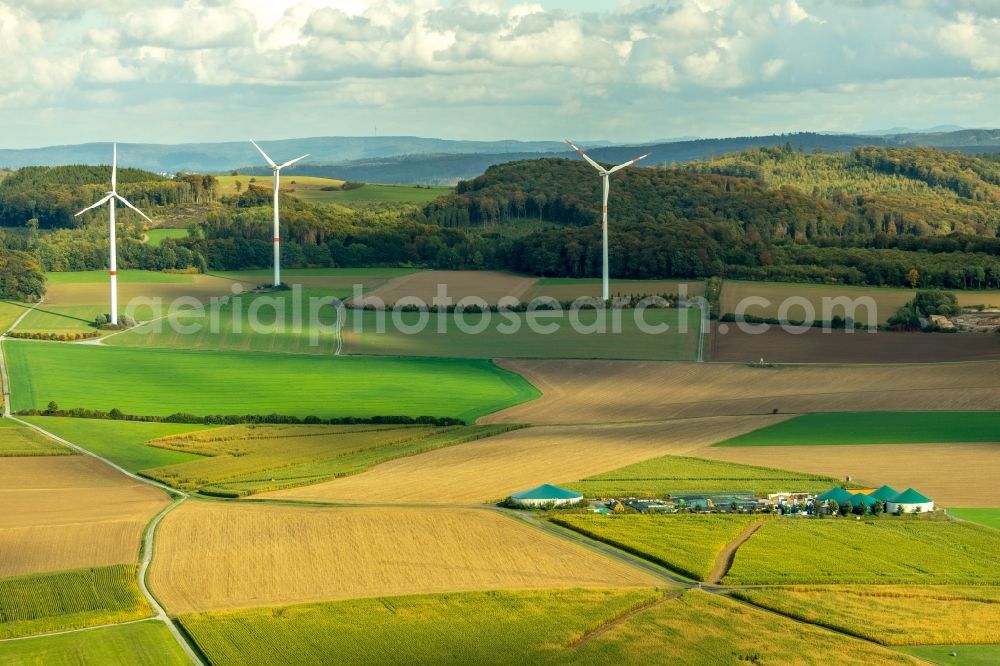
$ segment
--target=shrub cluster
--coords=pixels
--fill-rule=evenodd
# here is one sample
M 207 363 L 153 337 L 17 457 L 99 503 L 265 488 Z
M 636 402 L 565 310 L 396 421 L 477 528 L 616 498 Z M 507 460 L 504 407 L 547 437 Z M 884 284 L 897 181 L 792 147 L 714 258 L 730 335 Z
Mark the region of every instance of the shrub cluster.
M 45 410 L 31 409 L 21 410 L 16 413 L 21 416 L 56 416 L 108 420 L 216 425 L 271 424 L 300 424 L 333 425 L 373 424 L 455 426 L 467 424 L 464 420 L 450 417 L 391 415 L 381 415 L 366 417 L 340 417 L 324 418 L 312 415 L 304 417 L 278 414 L 216 415 L 201 416 L 180 412 L 165 416 L 137 415 L 127 414 L 116 408 L 107 411 L 82 408 L 60 409 L 55 402 L 50 402 Z
M 24 332 L 16 331 L 6 334 L 12 338 L 55 341 L 65 342 L 78 341 L 100 337 L 101 334 L 97 331 L 55 333 L 51 332 Z

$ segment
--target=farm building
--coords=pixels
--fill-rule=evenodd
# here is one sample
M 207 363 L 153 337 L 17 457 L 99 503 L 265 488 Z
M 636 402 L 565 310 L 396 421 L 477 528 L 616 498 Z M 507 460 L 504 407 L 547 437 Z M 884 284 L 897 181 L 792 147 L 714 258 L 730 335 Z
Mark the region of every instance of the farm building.
M 518 506 L 529 507 L 558 506 L 578 502 L 584 498 L 581 494 L 548 484 L 544 484 L 535 488 L 515 493 L 510 496 L 511 503 Z
M 890 486 L 884 485 L 879 488 L 871 492 L 870 495 L 874 500 L 882 500 L 883 502 L 887 502 L 899 494 L 899 492 Z
M 834 500 L 839 504 L 852 501 L 853 495 L 842 487 L 837 486 L 815 497 L 815 501 L 826 502 L 830 500 Z
M 850 501 L 853 507 L 864 507 L 866 510 L 870 510 L 877 503 L 877 499 L 867 494 L 858 493 L 853 495 Z
M 934 510 L 934 504 L 932 500 L 912 488 L 911 487 L 886 501 L 886 510 L 891 513 L 897 512 L 898 510 L 904 513 L 912 513 L 929 512 Z

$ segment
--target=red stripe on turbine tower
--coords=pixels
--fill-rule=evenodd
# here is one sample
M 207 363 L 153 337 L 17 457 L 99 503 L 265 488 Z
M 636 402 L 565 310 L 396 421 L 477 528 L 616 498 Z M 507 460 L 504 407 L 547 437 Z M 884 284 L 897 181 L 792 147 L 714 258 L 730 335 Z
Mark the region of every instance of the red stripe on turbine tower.
M 280 238 L 278 237 L 274 237 L 273 240 L 274 243 L 278 243 L 280 242 Z
M 112 276 L 116 276 L 117 275 L 117 271 L 110 271 L 110 275 Z

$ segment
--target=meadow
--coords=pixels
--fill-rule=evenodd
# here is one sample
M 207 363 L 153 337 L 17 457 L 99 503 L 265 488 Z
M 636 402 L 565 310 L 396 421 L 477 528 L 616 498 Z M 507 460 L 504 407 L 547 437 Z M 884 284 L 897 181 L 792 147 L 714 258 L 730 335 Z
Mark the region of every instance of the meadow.
M 1000 532 L 974 524 L 885 516 L 879 519 L 777 520 L 765 525 L 737 550 L 733 566 L 723 581 L 728 584 L 899 584 L 1000 584 Z
M 0 664 L 14 666 L 80 666 L 86 664 L 99 664 L 103 666 L 187 666 L 191 663 L 163 622 L 148 621 L 131 624 L 9 642 L 0 642 Z
M 142 471 L 143 475 L 184 490 L 197 490 L 204 494 L 231 497 L 239 497 L 262 492 L 317 483 L 332 478 L 356 474 L 385 461 L 417 454 L 490 436 L 511 429 L 503 426 L 461 426 L 457 427 L 360 425 L 356 426 L 235 426 L 152 440 L 150 446 L 203 455 L 193 461 Z
M 69 455 L 73 453 L 70 449 L 66 448 L 32 430 L 7 419 L 0 419 L 0 457 L 36 456 Z
M 825 476 L 806 474 L 771 468 L 686 457 L 669 455 L 637 463 L 570 483 L 564 486 L 582 493 L 589 497 L 664 497 L 672 493 L 697 492 L 752 492 L 757 496 L 765 496 L 769 493 L 784 491 L 820 492 L 840 483 L 838 479 Z
M 1000 530 L 1000 509 L 994 508 L 958 508 L 954 509 L 948 508 L 948 514 L 964 520 L 973 522 Z
M 701 515 L 693 514 L 659 515 L 641 514 L 616 515 L 568 514 L 550 519 L 554 523 L 616 547 L 697 580 L 706 580 L 724 547 L 750 526 L 769 519 L 764 515 L 722 514 Z
M 205 430 L 209 426 L 189 424 L 153 423 L 61 417 L 31 416 L 23 419 L 102 457 L 106 458 L 130 472 L 136 472 L 144 469 L 182 463 L 200 458 L 189 453 L 148 446 L 146 442 L 152 439 L 185 433 L 198 430 Z
M 720 447 L 755 446 L 790 446 L 935 443 L 966 442 L 1000 442 L 1000 412 L 851 412 L 847 413 L 816 413 L 806 414 L 715 444 Z
M 120 270 L 117 275 L 119 286 L 127 284 L 165 284 L 192 283 L 195 278 L 195 274 L 183 273 L 171 273 L 156 271 L 134 270 Z M 46 272 L 46 280 L 49 285 L 68 285 L 101 283 L 108 284 L 108 270 L 93 270 L 89 271 Z
M 172 615 L 207 610 L 423 593 L 507 589 L 654 587 L 661 579 L 584 547 L 571 544 L 496 511 L 473 509 L 295 507 L 256 503 L 187 502 L 165 516 L 158 530 L 150 576 L 151 586 Z
M 97 625 L 126 622 L 150 616 L 152 612 L 137 585 L 135 564 L 110 566 L 0 579 L 0 639 L 66 630 Z
M 973 411 L 1000 410 L 1000 363 L 992 362 L 887 366 L 803 366 L 758 368 L 745 365 L 681 363 L 661 364 L 619 361 L 504 360 L 499 365 L 519 374 L 535 386 L 544 387 L 542 398 L 487 417 L 488 422 L 553 423 L 602 423 L 707 416 L 811 412 L 968 410 Z
M 882 647 L 789 620 L 716 596 L 697 591 L 667 596 L 653 590 L 613 591 L 567 591 L 495 592 L 395 597 L 181 616 L 181 623 L 215 665 L 245 664 L 249 653 L 258 664 L 321 663 L 332 653 L 344 664 L 396 664 L 400 663 L 481 664 L 688 664 L 692 666 L 745 663 L 764 664 L 912 664 L 918 662 Z M 347 617 L 365 621 L 343 621 Z
M 453 417 L 470 421 L 485 414 L 538 396 L 536 389 L 516 375 L 498 368 L 491 362 L 470 360 L 337 357 L 237 352 L 192 352 L 164 349 L 133 349 L 19 341 L 11 341 L 4 345 L 11 379 L 12 407 L 16 409 L 43 409 L 52 400 L 64 408 L 119 409 L 128 414 L 165 416 L 179 411 L 198 415 L 266 413 L 322 417 L 396 415 Z
M 179 239 L 188 237 L 188 230 L 183 228 L 153 228 L 146 231 L 146 243 L 153 247 L 159 247 L 165 239 Z
M 31 305 L 29 304 L 12 301 L 4 301 L 0 300 L 0 333 L 6 332 L 25 311 Z
M 952 644 L 965 643 L 1000 643 L 1000 588 L 983 586 L 965 587 L 935 586 L 845 586 L 823 587 L 784 587 L 738 590 L 732 594 L 754 604 L 809 623 L 827 627 L 886 645 Z
M 450 192 L 452 188 L 441 186 L 400 185 L 386 184 L 374 184 L 366 183 L 363 187 L 344 190 L 325 191 L 321 189 L 297 187 L 293 195 L 307 202 L 317 204 L 339 204 L 343 205 L 381 203 L 414 204 L 422 205 L 430 202 Z
M 681 453 L 700 448 L 770 421 L 771 417 L 702 419 L 646 424 L 621 424 L 602 426 L 558 426 L 526 428 L 463 444 L 384 463 L 364 473 L 309 486 L 274 492 L 267 497 L 334 502 L 451 503 L 496 502 L 515 492 L 542 484 L 582 478 L 669 453 Z
M 536 313 L 431 314 L 421 328 L 421 313 L 386 314 L 351 310 L 343 331 L 346 352 L 352 354 L 479 358 L 551 358 L 675 360 L 693 360 L 697 354 L 700 326 L 699 310 L 694 309 L 650 309 L 637 322 L 635 310 L 609 312 L 583 311 L 576 314 L 543 312 Z M 653 327 L 667 329 L 656 333 L 642 331 L 640 323 Z M 378 321 L 383 321 L 385 333 L 376 333 Z M 616 325 L 615 318 L 621 316 L 620 325 Z M 554 327 L 551 333 L 539 332 Z
M 97 566 L 135 563 L 138 558 L 140 538 L 148 521 L 169 503 L 164 492 L 124 477 L 105 464 L 88 456 L 75 456 L 0 458 L 0 476 L 4 481 L 0 496 L 0 577 Z
M 932 663 L 950 666 L 992 666 L 1000 662 L 1000 645 L 945 645 L 904 647 L 901 651 Z M 952 656 L 953 652 L 956 656 Z

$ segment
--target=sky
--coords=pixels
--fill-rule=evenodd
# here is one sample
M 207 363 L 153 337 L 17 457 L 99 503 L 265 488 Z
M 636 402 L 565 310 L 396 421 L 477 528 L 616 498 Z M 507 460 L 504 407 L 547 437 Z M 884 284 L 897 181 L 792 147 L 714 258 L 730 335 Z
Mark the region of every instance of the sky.
M 860 131 L 901 126 L 921 128 L 945 124 L 995 128 L 1000 91 L 1000 0 L 551 0 L 536 2 L 493 0 L 93 0 L 0 0 L 0 147 L 15 148 L 96 141 L 170 143 L 340 135 L 412 135 L 458 139 L 601 139 L 632 143 L 683 136 L 717 137 L 804 131 Z

